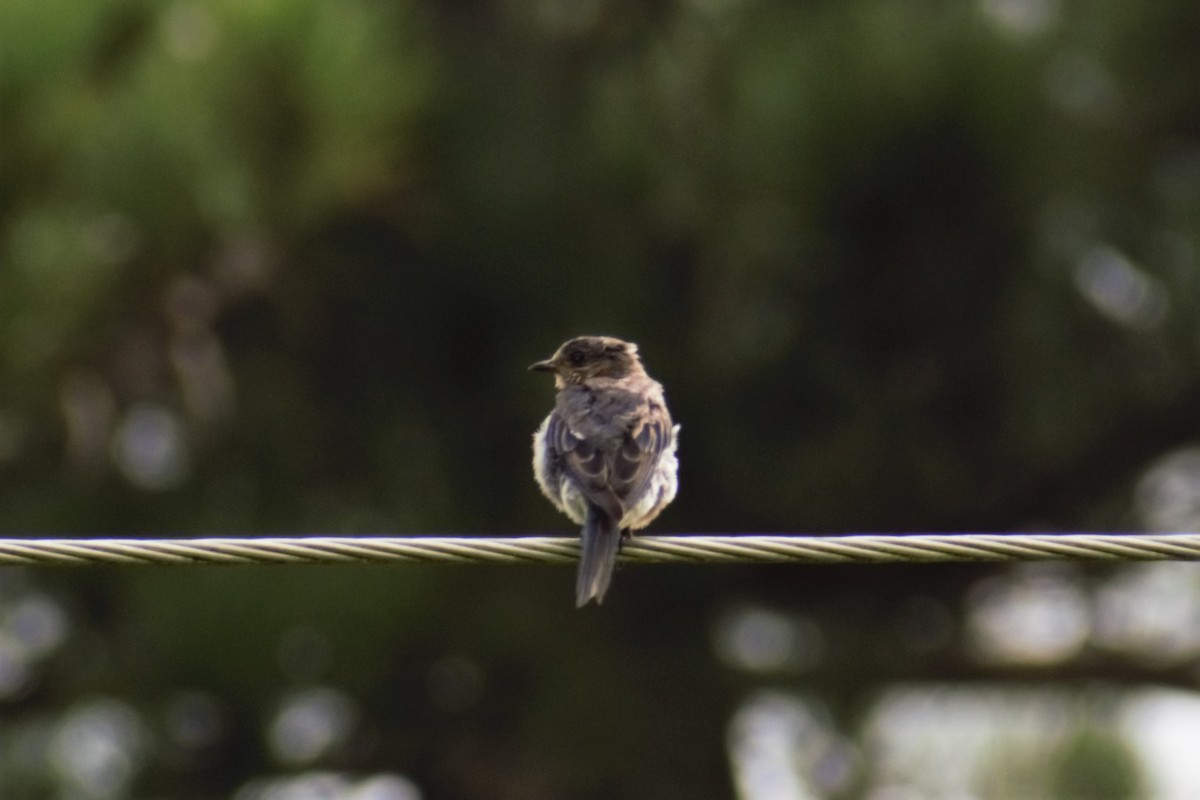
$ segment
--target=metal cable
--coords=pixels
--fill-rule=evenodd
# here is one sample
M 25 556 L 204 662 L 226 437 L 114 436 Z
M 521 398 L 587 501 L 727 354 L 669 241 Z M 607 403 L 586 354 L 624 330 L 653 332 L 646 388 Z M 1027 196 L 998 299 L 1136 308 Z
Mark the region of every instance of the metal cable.
M 622 544 L 621 561 L 651 563 L 790 563 L 987 562 L 1051 560 L 1200 560 L 1200 533 L 1149 534 L 1025 533 L 1021 534 L 938 534 L 809 536 L 805 535 L 708 535 L 635 537 Z M 369 562 L 522 564 L 575 562 L 579 551 L 577 538 L 533 536 L 511 537 L 440 537 L 310 536 L 246 538 L 0 538 L 0 565 L 203 565 L 357 563 Z

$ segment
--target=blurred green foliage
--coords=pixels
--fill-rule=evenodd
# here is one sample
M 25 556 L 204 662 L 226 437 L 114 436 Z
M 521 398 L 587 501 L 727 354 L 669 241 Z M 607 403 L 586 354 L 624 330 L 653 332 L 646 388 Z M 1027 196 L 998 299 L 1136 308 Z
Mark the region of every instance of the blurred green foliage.
M 1144 788 L 1139 785 L 1139 769 L 1135 758 L 1121 742 L 1101 731 L 1083 731 L 1064 743 L 1052 785 L 1053 796 L 1068 798 L 1072 797 L 1107 798 L 1122 800 L 1144 796 Z
M 523 368 L 574 334 L 609 333 L 636 340 L 682 424 L 682 493 L 659 530 L 827 531 L 1127 527 L 1149 524 L 1132 491 L 1152 461 L 1200 437 L 1200 118 L 1200 16 L 1194 3 L 948 2 L 492 2 L 17 0 L 0 8 L 0 533 L 568 532 L 531 484 L 528 437 L 551 404 L 551 389 Z M 609 606 L 575 614 L 565 570 L 367 568 L 102 571 L 20 574 L 66 610 L 71 636 L 1 699 L 0 763 L 41 763 L 0 780 L 5 797 L 60 797 L 68 767 L 25 757 L 52 720 L 129 720 L 87 697 L 114 696 L 138 712 L 148 741 L 109 796 L 254 797 L 250 778 L 305 769 L 404 773 L 429 797 L 715 797 L 731 793 L 728 720 L 762 676 L 720 660 L 713 627 L 734 607 L 764 605 L 810 619 L 820 653 L 770 678 L 817 693 L 847 727 L 886 681 L 978 678 L 957 617 L 979 569 L 622 569 Z M 271 749 L 269 731 L 296 690 L 328 683 L 358 704 L 356 733 L 309 757 Z M 1070 798 L 1137 773 L 1080 738 L 1046 791 Z M 176 708 L 216 721 L 198 746 L 170 726 Z M 826 792 L 852 797 L 854 780 Z

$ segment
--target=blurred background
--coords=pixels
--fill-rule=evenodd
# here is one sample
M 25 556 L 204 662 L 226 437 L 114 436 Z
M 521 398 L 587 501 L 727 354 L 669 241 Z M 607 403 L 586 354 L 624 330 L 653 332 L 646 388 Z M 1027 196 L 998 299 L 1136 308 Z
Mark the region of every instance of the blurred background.
M 652 532 L 1200 530 L 1200 4 L 1056 0 L 778 2 L 774 0 L 212 0 L 16 0 L 0 6 L 0 535 L 574 534 L 531 481 L 529 437 L 553 402 L 550 381 L 524 370 L 572 335 L 601 332 L 637 341 L 681 425 L 681 494 Z M 836 800 L 1200 797 L 1200 572 L 1190 564 L 1057 566 L 624 566 L 604 607 L 574 610 L 570 568 L 387 567 L 0 570 L 0 797 L 84 799 L 389 800 L 602 798 Z

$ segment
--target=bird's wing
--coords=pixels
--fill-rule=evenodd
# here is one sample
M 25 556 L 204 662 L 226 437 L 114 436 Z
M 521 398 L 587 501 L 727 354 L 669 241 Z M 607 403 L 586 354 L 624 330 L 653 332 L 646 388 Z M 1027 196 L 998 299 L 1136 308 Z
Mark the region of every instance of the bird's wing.
M 668 448 L 673 436 L 670 416 L 663 405 L 651 401 L 645 408 L 645 412 L 633 416 L 633 424 L 627 432 L 620 448 L 611 454 L 609 468 L 609 485 L 627 508 L 633 506 L 648 488 L 663 452 Z
M 620 498 L 611 485 L 609 478 L 610 468 L 604 451 L 596 443 L 573 431 L 557 408 L 549 418 L 546 435 L 546 442 L 558 458 L 565 474 L 573 480 L 588 500 L 618 522 L 624 516 L 624 509 Z

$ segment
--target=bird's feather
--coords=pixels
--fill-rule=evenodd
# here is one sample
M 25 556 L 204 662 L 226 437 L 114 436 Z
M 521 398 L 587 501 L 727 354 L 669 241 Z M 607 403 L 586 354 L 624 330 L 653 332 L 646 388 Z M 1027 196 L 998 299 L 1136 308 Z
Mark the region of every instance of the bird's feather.
M 607 483 L 608 467 L 605 450 L 595 441 L 583 438 L 572 432 L 562 413 L 557 408 L 551 415 L 548 424 L 546 442 L 558 456 L 565 477 L 573 481 L 591 505 L 597 506 L 610 517 L 618 521 L 623 517 L 624 509 L 621 499 Z
M 648 489 L 662 454 L 671 442 L 671 421 L 656 383 L 647 378 L 647 391 L 628 391 L 605 385 L 600 392 L 589 386 L 572 387 L 562 393 L 549 422 L 547 441 L 559 456 L 564 474 L 575 482 L 588 500 L 619 521 L 624 517 L 625 511 L 634 506 Z
M 620 545 L 619 522 L 597 506 L 589 504 L 582 533 L 581 554 L 577 576 L 576 595 L 577 607 L 582 607 L 592 599 L 601 604 L 610 585 Z

